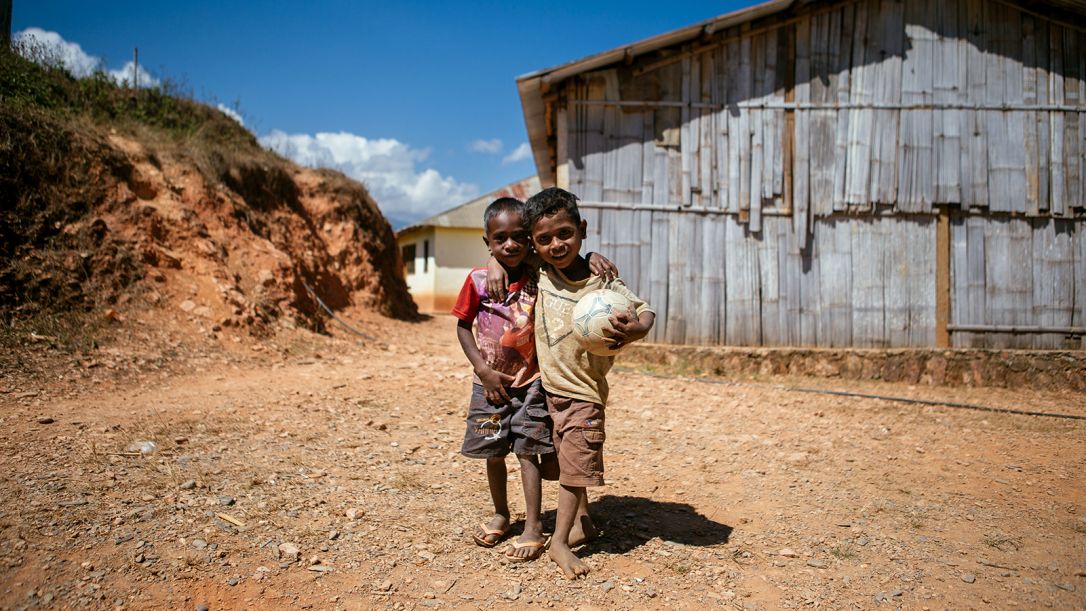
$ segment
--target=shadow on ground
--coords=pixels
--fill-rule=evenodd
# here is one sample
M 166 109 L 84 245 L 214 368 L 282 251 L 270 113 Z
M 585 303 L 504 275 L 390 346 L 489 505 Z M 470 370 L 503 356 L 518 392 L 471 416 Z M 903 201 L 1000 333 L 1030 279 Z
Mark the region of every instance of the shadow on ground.
M 727 543 L 733 530 L 731 526 L 717 522 L 699 513 L 690 504 L 661 501 L 641 497 L 604 495 L 591 502 L 589 511 L 604 534 L 602 538 L 589 544 L 578 555 L 584 557 L 599 551 L 620 554 L 636 549 L 654 538 L 683 545 L 703 547 Z M 547 531 L 553 532 L 554 510 L 544 513 L 543 520 Z

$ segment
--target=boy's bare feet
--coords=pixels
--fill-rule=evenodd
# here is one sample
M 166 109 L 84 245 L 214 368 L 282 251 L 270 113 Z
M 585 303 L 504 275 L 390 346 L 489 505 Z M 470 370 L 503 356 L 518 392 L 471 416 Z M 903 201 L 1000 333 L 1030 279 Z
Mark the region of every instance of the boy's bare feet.
M 479 525 L 472 537 L 478 545 L 485 547 L 494 547 L 504 537 L 510 526 L 510 522 L 509 518 L 500 514 L 495 514 L 488 523 Z
M 549 558 L 556 563 L 563 572 L 566 578 L 570 580 L 575 580 L 588 574 L 591 570 L 589 566 L 575 555 L 567 546 L 553 542 L 548 552 Z
M 597 528 L 591 518 L 586 516 L 585 519 L 580 519 L 576 520 L 569 534 L 569 547 L 572 549 L 598 538 L 602 532 Z

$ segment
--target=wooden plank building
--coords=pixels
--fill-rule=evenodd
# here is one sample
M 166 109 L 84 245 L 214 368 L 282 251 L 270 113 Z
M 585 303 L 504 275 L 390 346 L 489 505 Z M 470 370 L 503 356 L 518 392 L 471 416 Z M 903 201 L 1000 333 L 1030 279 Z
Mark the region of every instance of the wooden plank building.
M 544 186 L 557 184 L 579 195 L 590 232 L 588 247 L 612 255 L 628 284 L 659 312 L 652 340 L 673 343 L 784 346 L 1082 348 L 1086 314 L 1086 2 L 979 0 L 776 0 L 517 79 L 538 174 Z

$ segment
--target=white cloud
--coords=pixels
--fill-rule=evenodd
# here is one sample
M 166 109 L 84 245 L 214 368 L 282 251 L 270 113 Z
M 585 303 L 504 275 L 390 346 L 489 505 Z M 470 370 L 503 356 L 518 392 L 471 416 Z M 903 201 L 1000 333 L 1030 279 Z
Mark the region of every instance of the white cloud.
M 117 84 L 134 83 L 133 74 L 138 74 L 140 87 L 156 87 L 160 82 L 141 66 L 134 72 L 134 61 L 128 61 L 121 69 L 107 69 L 100 58 L 86 53 L 79 44 L 65 40 L 59 33 L 45 30 L 35 27 L 29 27 L 14 34 L 13 38 L 14 46 L 21 55 L 39 64 L 64 68 L 76 78 L 90 77 L 95 71 L 104 70 Z
M 495 139 L 485 140 L 479 139 L 475 140 L 469 144 L 469 151 L 490 154 L 499 154 L 502 148 L 502 141 L 496 138 Z
M 522 143 L 508 155 L 503 158 L 502 163 L 505 164 L 509 164 L 531 158 L 532 152 L 530 145 L 526 142 Z
M 159 85 L 160 81 L 152 76 L 140 65 L 137 70 L 133 61 L 128 61 L 123 68 L 116 70 L 110 70 L 109 74 L 117 84 L 123 84 L 132 85 L 138 83 L 139 87 L 154 87 Z M 138 81 L 133 77 L 138 75 Z
M 244 121 L 241 115 L 235 110 L 227 106 L 220 102 L 218 103 L 216 108 L 223 113 L 238 123 L 243 126 L 245 125 Z
M 465 202 L 477 196 L 479 192 L 477 185 L 459 182 L 452 177 L 444 176 L 432 168 L 419 168 L 429 155 L 429 149 L 415 149 L 395 139 L 370 139 L 350 133 L 287 134 L 277 129 L 259 139 L 262 145 L 300 164 L 311 167 L 324 167 L 336 169 L 364 183 L 384 213 L 394 225 L 403 225 Z

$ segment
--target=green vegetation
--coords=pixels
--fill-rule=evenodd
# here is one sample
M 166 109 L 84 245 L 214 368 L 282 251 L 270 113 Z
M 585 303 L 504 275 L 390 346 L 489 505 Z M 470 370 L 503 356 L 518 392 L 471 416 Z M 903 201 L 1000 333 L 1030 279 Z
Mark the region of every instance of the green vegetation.
M 151 128 L 179 139 L 196 139 L 212 144 L 259 148 L 254 136 L 235 121 L 216 109 L 194 101 L 186 89 L 170 79 L 155 87 L 135 89 L 116 84 L 105 72 L 97 72 L 88 78 L 77 79 L 60 66 L 48 61 L 40 62 L 31 61 L 16 53 L 0 50 L 0 104 L 6 111 L 40 111 L 56 119 L 87 118 L 97 124 L 117 128 L 142 126 Z

